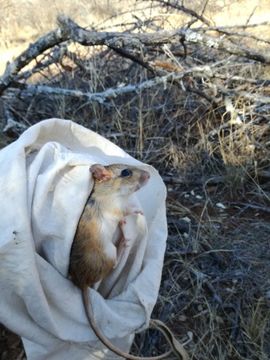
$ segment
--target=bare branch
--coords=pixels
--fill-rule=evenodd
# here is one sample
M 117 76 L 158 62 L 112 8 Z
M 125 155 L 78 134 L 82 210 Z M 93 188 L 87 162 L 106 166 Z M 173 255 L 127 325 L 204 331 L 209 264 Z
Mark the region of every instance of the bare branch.
M 11 136 L 17 136 L 27 129 L 27 126 L 15 120 L 11 111 L 8 106 L 9 105 L 5 103 L 4 106 L 4 113 L 6 120 L 6 124 L 3 130 L 3 133 L 8 135 Z
M 264 26 L 268 26 L 270 25 L 270 21 L 265 21 L 260 23 L 246 24 L 238 25 L 222 26 L 218 27 L 220 30 L 237 29 L 244 29 L 257 27 Z M 196 31 L 205 30 L 213 30 L 217 27 L 216 26 L 211 26 L 207 27 L 200 27 L 196 28 Z
M 61 47 L 63 46 L 59 47 L 56 47 L 51 54 L 46 55 L 47 59 L 37 62 L 37 64 L 31 69 L 20 73 L 13 79 L 16 81 L 21 80 L 25 80 L 29 79 L 32 75 L 41 71 L 47 68 L 51 65 L 56 63 L 60 61 L 65 54 L 66 56 L 67 51 L 67 47 Z
M 213 48 L 217 50 L 224 51 L 231 54 L 244 57 L 268 64 L 270 63 L 270 54 L 262 54 L 248 48 L 227 42 L 222 39 L 211 37 L 190 29 L 181 28 L 176 30 L 166 31 L 161 31 L 153 33 L 133 33 L 103 32 L 89 31 L 80 27 L 70 19 L 62 15 L 58 20 L 60 28 L 53 31 L 45 35 L 32 44 L 18 57 L 12 63 L 8 64 L 4 73 L 0 80 L 0 95 L 16 78 L 21 69 L 46 50 L 51 48 L 59 44 L 64 41 L 72 40 L 86 46 L 105 45 L 115 50 L 118 49 L 120 54 L 135 61 L 135 57 L 125 49 L 136 49 L 140 51 L 146 46 L 160 45 L 167 43 L 178 43 L 182 41 L 190 43 L 203 45 L 209 48 Z M 141 60 L 136 58 L 137 62 L 144 66 L 148 66 Z
M 217 78 L 228 81 L 232 81 L 243 82 L 249 83 L 259 87 L 266 87 L 270 86 L 270 80 L 262 79 L 255 79 L 239 76 L 230 76 L 222 74 L 219 74 L 215 73 L 214 77 Z
M 229 36 L 235 36 L 240 37 L 253 39 L 259 42 L 263 42 L 269 44 L 270 44 L 270 40 L 260 38 L 252 34 L 248 34 L 250 33 L 236 31 L 236 29 L 234 29 L 234 31 L 227 29 L 223 27 L 211 26 L 212 27 L 204 28 L 205 33 L 207 31 L 216 31 L 222 34 Z
M 64 96 L 78 98 L 90 102 L 97 102 L 102 104 L 106 101 L 117 97 L 118 96 L 134 92 L 138 92 L 160 85 L 169 83 L 176 84 L 186 76 L 191 74 L 195 77 L 218 78 L 219 76 L 216 71 L 222 62 L 217 62 L 211 65 L 197 66 L 182 71 L 168 73 L 163 76 L 158 76 L 152 79 L 137 84 L 131 85 L 131 84 L 115 88 L 110 88 L 102 92 L 97 93 L 85 92 L 78 90 L 73 90 L 47 86 L 45 85 L 32 85 L 20 83 L 15 81 L 11 84 L 14 89 L 11 88 L 9 92 L 6 93 L 5 98 L 10 98 L 14 95 L 14 91 L 20 90 L 20 97 L 25 97 L 43 94 L 50 96 Z M 239 91 L 235 89 L 228 89 L 220 85 L 215 85 L 220 94 L 228 96 L 237 96 L 245 98 L 253 102 L 257 102 L 266 104 L 270 103 L 270 97 L 265 96 L 250 92 L 244 91 Z M 186 89 L 182 87 L 184 91 L 193 92 L 204 98 L 213 104 L 216 104 L 216 100 L 202 91 L 187 85 Z M 212 87 L 212 82 L 207 86 Z
M 55 30 L 50 32 L 46 34 L 40 38 L 34 43 L 29 46 L 26 50 L 11 63 L 7 64 L 7 66 L 3 75 L 0 79 L 0 95 L 10 84 L 18 74 L 21 69 L 27 65 L 34 59 L 41 54 L 46 50 L 68 39 L 60 28 Z
M 256 102 L 265 104 L 269 104 L 270 102 L 270 97 L 266 96 L 260 95 L 259 94 L 245 91 L 240 91 L 233 89 L 227 89 L 221 86 L 217 86 L 218 90 L 224 95 L 231 96 L 235 96 L 242 97 L 253 102 Z
M 231 205 L 240 206 L 238 207 L 242 206 L 245 208 L 241 210 L 244 211 L 249 208 L 260 211 L 268 213 L 270 213 L 270 208 L 268 207 L 263 206 L 255 204 L 249 203 L 236 202 L 232 202 Z
M 246 25 L 248 25 L 255 12 L 257 9 L 257 4 L 253 9 L 248 18 L 246 21 Z
M 120 55 L 131 60 L 136 63 L 142 66 L 148 70 L 152 73 L 155 74 L 155 71 L 150 64 L 146 62 L 138 56 L 136 56 L 127 51 L 127 50 L 115 47 L 111 45 L 110 48 Z
M 203 16 L 198 14 L 198 13 L 191 9 L 187 8 L 184 6 L 175 1 L 174 2 L 162 0 L 154 0 L 157 2 L 163 5 L 164 6 L 170 7 L 181 11 L 199 20 L 209 26 L 210 26 L 210 22 Z M 204 8 L 203 11 L 204 13 L 205 6 L 204 4 Z
M 69 34 L 69 38 L 76 42 L 86 46 L 102 45 L 111 46 L 118 48 L 131 48 L 141 50 L 142 45 L 148 46 L 153 45 L 161 45 L 166 43 L 170 43 L 179 40 L 178 35 L 182 36 L 181 31 L 179 34 L 179 30 L 161 31 L 156 32 L 152 33 L 136 33 L 114 32 L 98 32 L 85 29 L 79 26 L 69 18 L 65 16 L 60 16 L 58 19 L 59 26 L 65 32 L 63 33 Z
M 59 20 L 60 27 L 63 29 L 64 33 L 68 33 L 71 39 L 83 45 L 91 46 L 96 45 L 103 45 L 112 46 L 116 48 L 134 48 L 140 50 L 143 45 L 148 46 L 159 45 L 167 43 L 179 43 L 183 38 L 185 42 L 204 45 L 209 48 L 213 48 L 217 50 L 224 51 L 234 55 L 246 57 L 250 59 L 269 64 L 270 62 L 270 54 L 262 54 L 243 46 L 237 45 L 224 41 L 224 39 L 219 39 L 202 34 L 190 29 L 181 28 L 169 31 L 161 31 L 153 33 L 147 33 L 143 34 L 139 33 L 98 32 L 89 31 L 80 27 L 70 19 L 62 16 Z
M 183 78 L 187 75 L 193 73 L 199 74 L 207 76 L 207 73 L 211 67 L 207 65 L 208 66 L 196 66 L 192 68 L 186 70 L 179 73 L 172 72 L 163 76 L 156 77 L 150 80 L 147 80 L 138 84 L 132 85 L 131 84 L 124 86 L 116 88 L 109 88 L 103 92 L 97 93 L 83 92 L 79 90 L 72 90 L 53 87 L 48 86 L 44 85 L 32 85 L 15 82 L 12 83 L 12 86 L 20 90 L 20 96 L 23 97 L 32 96 L 36 95 L 43 94 L 54 96 L 66 96 L 84 99 L 84 100 L 89 101 L 94 101 L 98 102 L 102 104 L 107 100 L 115 98 L 120 95 L 134 92 L 138 92 L 154 87 L 158 85 L 164 85 L 171 82 L 172 83 Z M 12 97 L 14 93 L 14 89 L 10 89 L 10 94 L 8 91 L 5 95 L 6 98 Z M 213 68 L 216 64 L 212 65 Z M 216 63 L 219 64 L 220 62 Z

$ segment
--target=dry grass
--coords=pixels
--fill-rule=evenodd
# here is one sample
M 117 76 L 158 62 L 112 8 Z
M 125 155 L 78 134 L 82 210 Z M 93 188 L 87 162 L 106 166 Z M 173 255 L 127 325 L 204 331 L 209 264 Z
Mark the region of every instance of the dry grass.
M 169 235 L 160 294 L 153 316 L 165 321 L 183 342 L 192 337 L 187 347 L 192 359 L 201 360 L 207 359 L 268 360 L 270 355 L 270 284 L 268 275 L 270 270 L 270 205 L 270 167 L 269 110 L 239 95 L 232 96 L 231 101 L 220 99 L 217 108 L 197 94 L 183 91 L 181 87 L 173 84 L 140 93 L 120 96 L 104 104 L 88 103 L 64 97 L 50 98 L 39 96 L 26 100 L 14 100 L 12 110 L 17 120 L 28 125 L 49 117 L 68 118 L 100 133 L 124 149 L 133 156 L 156 167 L 164 178 L 168 188 L 167 202 Z M 84 51 L 82 67 L 72 65 L 71 70 L 59 65 L 39 74 L 36 81 L 66 88 L 89 90 L 95 92 L 124 83 L 138 83 L 149 76 L 146 70 L 128 60 L 121 59 L 112 51 L 99 49 Z M 251 79 L 269 79 L 269 68 L 245 60 L 240 66 L 224 64 L 223 72 Z M 137 353 L 148 355 L 159 352 L 164 348 L 163 340 L 156 332 L 137 335 L 133 350 Z M 270 88 L 252 85 L 248 87 L 249 94 L 266 95 Z M 207 63 L 207 55 L 203 48 L 196 47 L 191 50 L 201 62 Z M 114 14 L 116 10 L 111 8 L 100 9 L 100 5 L 95 8 L 97 12 Z M 191 80 L 202 90 L 211 91 L 196 78 Z M 237 84 L 241 90 L 247 90 L 247 84 L 243 81 Z M 174 63 L 188 61 L 181 58 L 170 58 Z M 228 82 L 226 86 L 236 88 L 234 83 Z M 4 144 L 11 140 L 6 137 L 1 140 Z M 8 351 L 9 345 L 5 344 L 0 346 Z

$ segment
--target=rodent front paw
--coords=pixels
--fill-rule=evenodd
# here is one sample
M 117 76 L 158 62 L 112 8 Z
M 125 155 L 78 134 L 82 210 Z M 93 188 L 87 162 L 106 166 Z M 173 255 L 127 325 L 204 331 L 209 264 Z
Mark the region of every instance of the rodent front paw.
M 139 215 L 137 214 L 141 215 L 145 215 L 144 214 L 142 210 L 135 209 L 131 209 L 125 212 L 125 216 L 134 215 Z
M 143 211 L 139 210 L 137 210 L 133 212 L 133 214 L 137 214 L 144 215 Z
M 122 229 L 126 224 L 126 219 L 124 218 L 119 221 L 119 225 Z

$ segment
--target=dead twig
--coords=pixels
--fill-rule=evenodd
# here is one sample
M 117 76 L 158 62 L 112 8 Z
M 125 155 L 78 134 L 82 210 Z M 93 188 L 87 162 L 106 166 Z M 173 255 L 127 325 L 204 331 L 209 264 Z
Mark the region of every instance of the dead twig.
M 43 70 L 49 67 L 49 66 L 61 61 L 62 58 L 66 55 L 67 55 L 67 47 L 63 44 L 62 46 L 56 47 L 53 49 L 52 53 L 44 55 L 44 59 L 40 61 L 37 61 L 36 65 L 31 69 L 20 73 L 14 79 L 15 81 L 22 80 L 26 80 L 30 78 L 33 74 L 39 73 Z
M 249 24 L 235 25 L 225 26 L 221 26 L 217 27 L 222 31 L 222 30 L 235 29 L 244 29 L 257 27 L 264 26 L 268 26 L 270 25 L 270 21 L 264 21 L 264 22 Z M 204 30 L 215 30 L 216 28 L 216 26 L 208 26 L 207 28 L 205 27 L 199 27 L 195 29 L 199 31 Z
M 227 37 L 233 36 L 245 38 L 251 39 L 255 40 L 259 42 L 263 42 L 267 44 L 270 44 L 270 40 L 260 38 L 252 34 L 247 33 L 245 32 L 233 31 L 219 27 L 211 27 L 203 29 L 207 32 L 208 30 L 215 31 L 217 32 L 229 36 Z
M 248 208 L 263 212 L 270 213 L 270 208 L 264 206 L 251 203 L 234 202 L 233 202 L 229 204 L 236 206 L 240 206 L 244 208 L 240 211 L 242 212 L 248 209 Z
M 148 63 L 146 62 L 138 56 L 136 56 L 124 49 L 118 48 L 112 45 L 110 45 L 109 48 L 110 48 L 123 57 L 127 58 L 138 64 L 142 66 L 148 70 L 153 74 L 155 75 L 156 73 L 155 69 Z
M 10 109 L 9 108 L 7 103 L 4 103 L 4 112 L 6 120 L 6 124 L 3 130 L 3 134 L 7 134 L 12 137 L 15 136 L 17 136 L 27 129 L 27 126 L 15 120 L 15 119 Z
M 17 76 L 20 70 L 27 65 L 38 56 L 44 52 L 44 51 L 53 47 L 68 39 L 67 35 L 63 33 L 61 29 L 56 29 L 39 38 L 36 42 L 32 44 L 20 55 L 12 62 L 8 64 L 3 75 L 1 76 L 0 81 L 0 96 L 3 92 Z
M 166 7 L 170 7 L 183 12 L 193 17 L 207 25 L 210 26 L 210 23 L 204 16 L 200 15 L 195 11 L 191 9 L 186 7 L 182 4 L 180 5 L 178 2 L 174 1 L 155 0 L 155 2 L 157 2 Z M 205 9 L 205 6 L 204 7 Z M 204 10 L 203 11 L 204 13 Z

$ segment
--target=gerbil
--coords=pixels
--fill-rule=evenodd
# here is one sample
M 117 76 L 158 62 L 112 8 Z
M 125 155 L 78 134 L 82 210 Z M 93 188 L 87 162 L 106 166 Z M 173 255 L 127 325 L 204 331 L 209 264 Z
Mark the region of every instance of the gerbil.
M 94 185 L 80 219 L 72 246 L 70 258 L 70 263 L 69 272 L 74 283 L 81 288 L 88 286 L 92 287 L 95 283 L 105 278 L 112 270 L 116 265 L 124 249 L 125 241 L 121 229 L 124 223 L 124 216 L 127 215 L 127 201 L 129 196 L 146 184 L 150 176 L 148 172 L 131 166 L 117 164 L 106 166 L 95 164 L 90 168 L 94 181 Z
M 70 258 L 69 273 L 74 284 L 78 286 L 82 291 L 85 310 L 90 324 L 96 335 L 102 342 L 107 347 L 118 355 L 128 359 L 143 359 L 123 352 L 110 343 L 108 339 L 101 333 L 96 324 L 94 318 L 91 304 L 88 298 L 87 288 L 92 286 L 97 282 L 105 278 L 113 269 L 117 264 L 122 254 L 125 247 L 125 240 L 121 229 L 124 224 L 124 217 L 128 214 L 126 209 L 128 197 L 146 184 L 150 176 L 148 172 L 128 165 L 116 164 L 105 166 L 95 164 L 90 168 L 94 181 L 93 189 L 89 197 L 79 221 L 77 229 L 71 250 Z M 156 359 L 154 356 L 146 359 Z
M 125 240 L 122 229 L 125 223 L 124 217 L 130 213 L 127 207 L 128 197 L 146 184 L 150 177 L 148 172 L 132 166 L 116 164 L 105 166 L 96 164 L 89 168 L 94 180 L 94 186 L 86 204 L 78 224 L 71 250 L 70 258 L 69 273 L 74 284 L 82 290 L 83 301 L 88 321 L 94 332 L 101 342 L 110 350 L 116 354 L 127 359 L 136 360 L 159 360 L 167 358 L 173 351 L 178 359 L 188 360 L 188 357 L 183 347 L 174 337 L 168 328 L 161 321 L 154 320 L 155 324 L 159 323 L 159 329 L 164 335 L 172 349 L 161 355 L 152 357 L 139 357 L 131 355 L 122 351 L 111 343 L 101 332 L 95 322 L 91 301 L 89 301 L 87 289 L 103 279 L 110 273 L 117 264 L 120 259 L 125 247 Z

